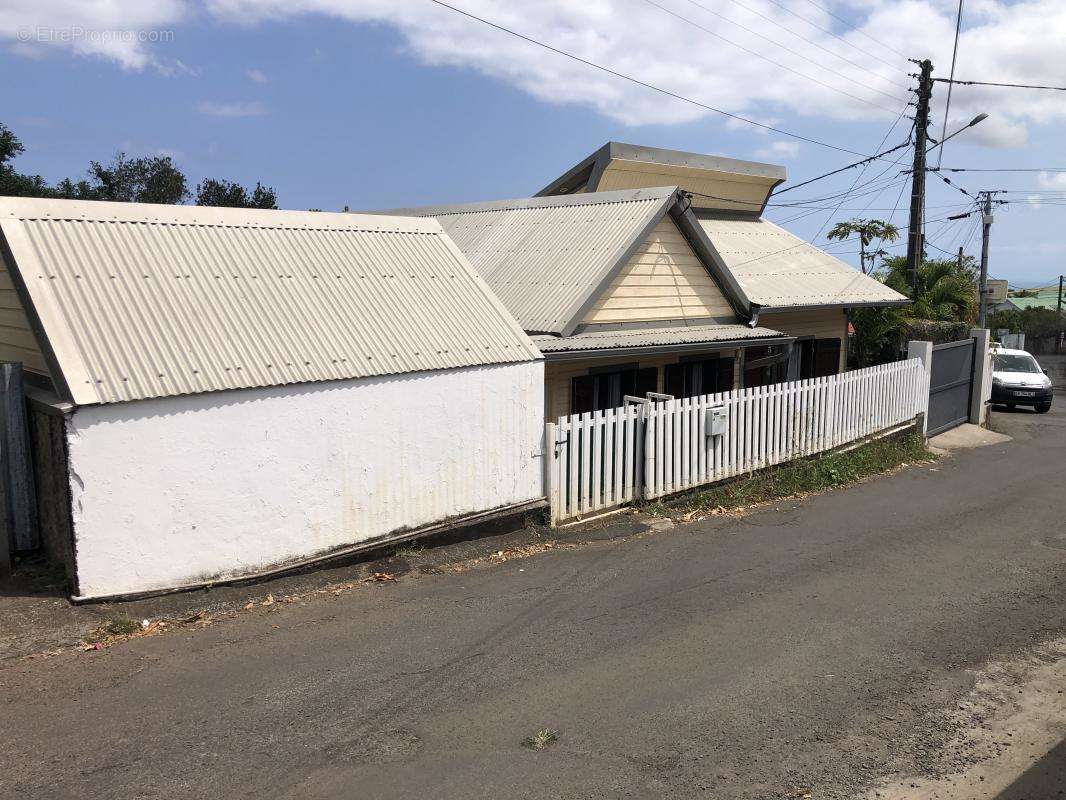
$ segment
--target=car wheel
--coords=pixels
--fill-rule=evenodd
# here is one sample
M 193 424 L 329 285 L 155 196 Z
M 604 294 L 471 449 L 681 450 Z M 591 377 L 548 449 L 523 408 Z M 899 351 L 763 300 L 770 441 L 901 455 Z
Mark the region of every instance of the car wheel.
M 1040 414 L 1049 413 L 1052 404 L 1048 403 L 1035 406 L 1035 411 Z
M 1007 403 L 1005 408 L 1009 411 L 1014 411 L 1015 409 L 1015 404 L 1011 403 Z

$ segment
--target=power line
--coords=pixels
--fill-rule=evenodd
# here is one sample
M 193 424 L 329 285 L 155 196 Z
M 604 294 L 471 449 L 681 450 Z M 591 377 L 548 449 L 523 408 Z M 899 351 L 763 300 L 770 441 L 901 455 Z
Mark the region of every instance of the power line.
M 820 69 L 824 70 L 878 93 L 893 100 L 899 100 L 898 96 L 869 85 L 861 83 L 841 74 L 823 63 L 815 60 L 759 32 L 731 19 L 727 16 L 711 9 L 695 0 L 684 0 L 690 4 L 744 31 L 776 46 L 809 63 Z M 886 78 L 870 71 L 874 76 L 893 83 Z M 904 91 L 909 91 L 909 87 L 898 84 Z M 679 17 L 687 22 L 685 18 Z
M 888 154 L 909 146 L 911 143 L 908 137 L 908 141 L 890 149 L 840 168 L 793 185 L 779 191 L 772 192 L 770 196 L 775 196 L 809 184 L 856 167 L 861 166 Z M 895 121 L 898 125 L 899 118 Z
M 1044 172 L 1053 173 L 1066 172 L 1066 167 L 1021 168 L 948 168 L 938 167 L 936 171 L 943 172 L 1018 172 L 1022 173 L 1033 172 Z
M 740 115 L 717 108 L 604 66 L 533 38 L 458 8 L 440 0 L 430 0 L 430 2 L 534 45 L 605 73 L 658 93 L 689 104 L 756 127 L 840 152 L 867 157 L 864 153 L 832 144 L 756 121 Z
M 796 249 L 803 246 L 813 246 L 813 242 L 817 240 L 829 223 L 841 209 L 849 194 L 856 186 L 868 167 L 868 163 L 863 165 L 859 173 L 853 181 L 848 193 L 845 193 L 840 202 L 830 213 L 814 235 L 807 241 L 802 241 L 797 244 L 770 253 L 764 254 L 753 259 L 733 265 L 731 268 L 739 267 L 749 263 Z M 875 149 L 878 150 L 882 148 L 905 113 L 907 105 L 887 131 Z M 854 281 L 840 291 L 845 292 Z M 860 272 L 859 275 L 865 277 L 864 273 Z
M 681 21 L 686 23 L 751 55 L 812 82 L 850 98 L 888 112 L 895 113 L 890 109 L 872 101 L 846 91 L 792 68 L 758 52 L 748 48 L 662 5 L 654 0 L 642 0 L 646 3 Z M 898 99 L 892 95 L 873 89 L 893 99 Z M 864 85 L 863 88 L 871 88 Z
M 890 46 L 874 38 L 857 28 L 852 28 L 858 33 L 868 39 L 875 44 L 905 59 L 909 57 Z M 835 14 L 827 8 L 824 8 L 818 3 L 813 0 L 805 0 L 811 5 L 820 11 L 824 12 L 838 21 L 849 27 L 853 27 L 851 22 Z
M 737 0 L 729 0 L 735 5 L 759 17 L 774 26 L 810 45 L 850 65 L 899 88 L 911 91 L 910 88 L 872 70 L 858 62 L 847 58 L 819 43 L 805 37 L 775 20 L 770 16 Z
M 978 81 L 960 80 L 950 80 L 950 83 L 961 85 L 982 86 L 1042 90 L 1066 91 L 1066 87 L 1060 86 L 1007 83 Z M 936 78 L 935 81 L 942 82 L 949 82 L 950 79 Z
M 849 47 L 866 56 L 874 59 L 894 69 L 898 69 L 898 65 L 892 63 L 883 59 L 876 55 L 855 45 L 829 29 L 825 28 L 801 15 L 777 0 L 768 0 L 773 4 L 793 16 L 809 25 L 817 30 L 838 40 Z M 900 55 L 905 59 L 908 57 Z M 851 23 L 847 23 L 850 28 Z
M 959 0 L 957 16 L 957 20 L 948 87 L 941 138 L 941 142 L 945 141 L 947 124 L 951 101 L 952 90 L 954 85 L 953 80 L 955 71 L 961 27 L 961 18 L 963 10 L 963 4 L 964 0 Z M 943 147 L 941 147 L 938 156 L 937 168 L 942 163 Z

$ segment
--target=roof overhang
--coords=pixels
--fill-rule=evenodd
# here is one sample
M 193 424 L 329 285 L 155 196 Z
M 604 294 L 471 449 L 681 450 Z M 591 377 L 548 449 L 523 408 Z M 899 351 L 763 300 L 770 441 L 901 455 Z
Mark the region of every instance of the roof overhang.
M 693 206 L 725 210 L 737 210 L 761 213 L 773 189 L 787 178 L 786 169 L 781 166 L 688 152 L 613 142 L 609 142 L 539 191 L 536 196 L 561 195 L 673 184 L 692 194 Z
M 901 307 L 913 304 L 911 299 L 899 301 L 880 301 L 829 303 L 788 306 L 763 306 L 758 309 L 760 314 L 767 314 L 793 312 L 805 312 L 832 309 L 844 309 L 874 307 Z
M 643 355 L 689 353 L 788 343 L 794 341 L 795 337 L 767 328 L 750 329 L 738 324 L 712 324 L 704 325 L 650 328 L 642 326 L 604 329 L 594 328 L 566 337 L 542 336 L 534 337 L 534 342 L 548 361 Z
M 675 354 L 735 349 L 745 347 L 787 344 L 795 341 L 796 337 L 782 335 L 778 337 L 755 339 L 744 339 L 675 345 L 623 347 L 588 350 L 543 352 L 546 362 L 591 359 L 606 357 Z

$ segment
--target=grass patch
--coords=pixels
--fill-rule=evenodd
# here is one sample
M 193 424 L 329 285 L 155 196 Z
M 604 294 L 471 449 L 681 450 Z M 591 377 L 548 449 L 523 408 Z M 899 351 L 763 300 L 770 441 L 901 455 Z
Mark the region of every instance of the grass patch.
M 391 556 L 395 558 L 410 559 L 416 558 L 424 553 L 425 548 L 421 545 L 405 544 L 398 546 L 392 550 Z
M 535 751 L 543 750 L 558 740 L 558 731 L 545 728 L 538 731 L 523 741 L 523 745 Z
M 923 437 L 917 432 L 875 440 L 852 450 L 789 462 L 782 465 L 765 469 L 747 476 L 700 490 L 668 503 L 652 503 L 645 509 L 650 513 L 664 515 L 681 512 L 721 510 L 734 510 L 783 498 L 817 492 L 854 483 L 868 476 L 880 473 L 909 462 L 934 460 L 935 456 L 927 450 Z
M 115 636 L 122 636 L 134 633 L 141 629 L 141 624 L 128 616 L 122 615 L 111 620 L 107 623 L 105 630 L 107 634 Z

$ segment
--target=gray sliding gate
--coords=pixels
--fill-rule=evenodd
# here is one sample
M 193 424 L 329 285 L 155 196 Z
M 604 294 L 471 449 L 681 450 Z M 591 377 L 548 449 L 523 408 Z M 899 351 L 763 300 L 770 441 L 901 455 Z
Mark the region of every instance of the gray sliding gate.
M 975 339 L 938 344 L 933 347 L 930 381 L 930 392 L 928 416 L 928 435 L 932 436 L 957 426 L 969 420 L 973 387 Z

